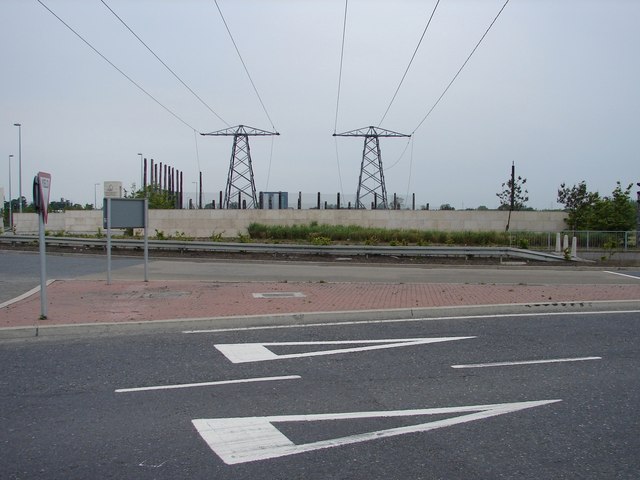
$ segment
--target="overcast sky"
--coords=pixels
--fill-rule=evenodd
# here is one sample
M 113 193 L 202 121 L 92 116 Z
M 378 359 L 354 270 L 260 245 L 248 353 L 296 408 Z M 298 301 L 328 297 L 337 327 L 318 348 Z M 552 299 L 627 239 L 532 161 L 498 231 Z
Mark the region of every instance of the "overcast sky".
M 141 91 L 78 38 L 36 0 L 0 0 L 0 60 L 0 184 L 8 194 L 8 155 L 14 154 L 12 170 L 14 198 L 18 191 L 18 128 L 12 124 L 22 123 L 22 191 L 31 202 L 31 179 L 39 170 L 52 173 L 52 199 L 63 197 L 77 203 L 93 203 L 96 183 L 121 180 L 126 188 L 140 181 L 140 153 L 184 172 L 184 191 L 193 191 L 201 170 L 207 202 L 225 187 L 233 138 L 198 135 L 240 124 L 280 132 L 280 137 L 252 137 L 250 142 L 257 190 L 355 195 L 363 146 L 363 138 L 333 138 L 332 134 L 372 125 L 413 135 L 411 142 L 404 138 L 380 139 L 388 193 L 415 194 L 418 205 L 429 203 L 432 209 L 448 203 L 457 208 L 498 207 L 497 193 L 510 174 L 511 162 L 527 181 L 531 208 L 555 208 L 558 185 L 586 181 L 588 189 L 609 195 L 619 179 L 623 184 L 640 181 L 640 1 L 632 0 L 511 0 L 451 88 L 422 125 L 417 128 L 504 4 L 504 0 L 441 0 L 406 78 L 384 121 L 380 123 L 437 0 L 348 0 L 340 102 L 335 123 L 345 1 L 339 0 L 217 0 L 267 111 L 263 109 L 244 70 L 213 0 L 104 0 L 155 53 L 225 121 L 220 120 L 169 73 L 99 0 L 41 0 L 113 63 L 183 121 L 178 120 Z

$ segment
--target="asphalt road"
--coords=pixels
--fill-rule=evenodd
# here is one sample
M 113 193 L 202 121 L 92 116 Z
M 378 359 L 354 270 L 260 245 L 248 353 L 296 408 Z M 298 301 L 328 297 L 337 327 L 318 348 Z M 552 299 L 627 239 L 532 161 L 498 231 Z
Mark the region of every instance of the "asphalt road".
M 640 405 L 640 318 L 637 312 L 497 317 L 284 328 L 60 339 L 40 338 L 0 342 L 0 471 L 5 479 L 57 478 L 216 479 L 564 479 L 636 479 L 640 470 L 638 420 Z M 232 383 L 149 390 L 127 390 L 132 388 L 191 384 L 260 378 L 252 383 Z M 499 362 L 525 362 L 545 360 L 554 362 L 477 366 Z M 320 342 L 353 342 L 376 340 L 382 342 L 325 344 Z M 445 338 L 450 340 L 429 344 L 427 338 Z
M 263 281 L 313 282 L 323 281 L 330 282 L 440 283 L 533 284 L 637 284 L 640 279 L 640 268 L 617 270 L 625 275 L 620 275 L 596 268 L 560 267 L 556 266 L 540 267 L 469 266 L 457 268 L 439 266 L 423 265 L 357 264 L 347 260 L 332 263 L 316 262 L 256 261 L 252 262 L 196 260 L 190 259 L 152 259 L 149 263 L 149 279 L 238 282 Z M 39 285 L 40 271 L 38 253 L 0 251 L 0 303 L 15 297 Z M 106 279 L 106 260 L 105 256 L 47 254 L 47 279 Z M 143 259 L 135 257 L 112 257 L 112 279 L 117 280 L 141 280 L 145 277 Z

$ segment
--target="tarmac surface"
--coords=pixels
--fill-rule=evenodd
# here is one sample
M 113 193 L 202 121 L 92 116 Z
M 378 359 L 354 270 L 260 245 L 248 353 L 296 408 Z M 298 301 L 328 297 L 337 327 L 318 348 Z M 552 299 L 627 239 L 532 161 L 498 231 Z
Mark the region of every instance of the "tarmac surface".
M 65 280 L 51 281 L 47 288 L 47 319 L 41 319 L 40 289 L 36 288 L 17 298 L 0 304 L 0 338 L 42 332 L 50 327 L 143 324 L 147 323 L 201 319 L 224 319 L 228 325 L 237 319 L 256 317 L 279 317 L 294 322 L 320 315 L 376 314 L 404 318 L 424 314 L 425 309 L 477 306 L 520 306 L 525 307 L 582 306 L 595 302 L 640 301 L 640 284 L 582 285 L 552 285 L 427 283 L 421 284 L 385 283 L 269 282 L 223 282 L 172 280 L 132 281 L 113 281 L 110 285 L 104 280 Z

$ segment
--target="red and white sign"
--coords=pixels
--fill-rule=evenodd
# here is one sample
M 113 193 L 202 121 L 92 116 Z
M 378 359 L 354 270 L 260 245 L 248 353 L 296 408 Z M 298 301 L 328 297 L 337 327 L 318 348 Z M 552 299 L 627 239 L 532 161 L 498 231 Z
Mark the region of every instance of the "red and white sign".
M 43 172 L 38 172 L 37 179 L 38 177 L 39 199 L 39 208 L 43 218 L 44 223 L 47 224 L 48 207 L 50 196 L 51 174 Z

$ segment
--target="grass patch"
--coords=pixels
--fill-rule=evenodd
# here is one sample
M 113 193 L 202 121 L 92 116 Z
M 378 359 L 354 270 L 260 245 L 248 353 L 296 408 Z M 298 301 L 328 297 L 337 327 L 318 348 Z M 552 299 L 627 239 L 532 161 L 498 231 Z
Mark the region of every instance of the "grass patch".
M 486 231 L 474 232 L 470 231 L 454 232 L 449 232 L 409 229 L 395 229 L 371 228 L 352 225 L 338 225 L 318 224 L 314 222 L 309 224 L 288 226 L 276 225 L 272 226 L 256 223 L 252 223 L 248 228 L 249 237 L 253 240 L 264 241 L 285 241 L 308 242 L 313 244 L 348 243 L 364 244 L 368 245 L 387 244 L 394 246 L 419 245 L 453 245 L 486 246 L 509 245 L 510 237 L 508 233 Z

